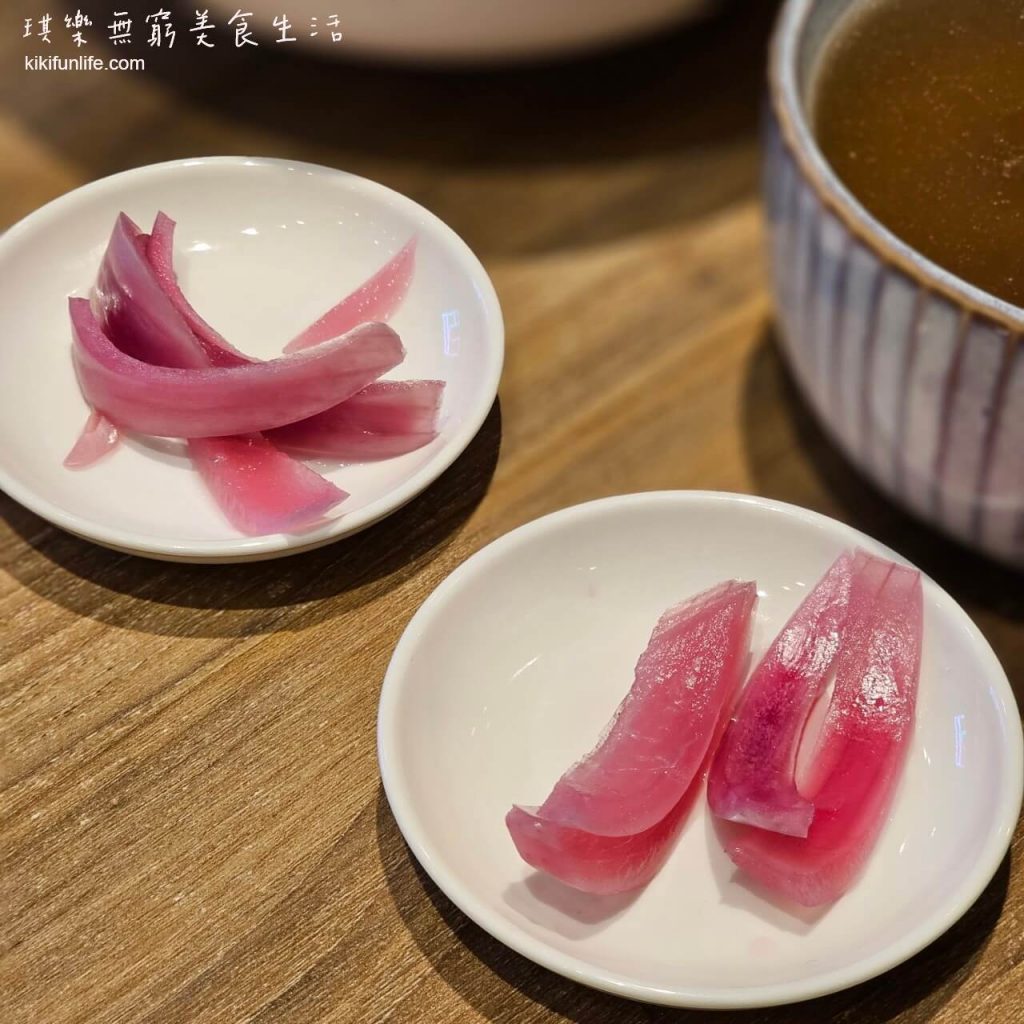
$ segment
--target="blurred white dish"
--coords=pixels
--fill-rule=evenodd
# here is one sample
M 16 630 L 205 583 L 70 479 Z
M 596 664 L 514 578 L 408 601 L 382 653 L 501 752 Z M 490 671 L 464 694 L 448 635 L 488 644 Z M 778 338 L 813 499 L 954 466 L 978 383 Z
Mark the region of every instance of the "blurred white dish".
M 565 55 L 623 41 L 688 18 L 709 5 L 707 0 L 589 0 L 583 4 L 560 0 L 402 0 L 349 0 L 341 5 L 324 0 L 294 0 L 290 4 L 253 0 L 245 9 L 255 13 L 249 22 L 268 42 L 277 37 L 272 21 L 286 8 L 296 43 L 283 44 L 315 48 L 319 53 L 340 58 L 351 55 L 418 63 L 479 63 L 516 61 Z M 210 6 L 224 24 L 239 9 L 234 0 L 215 0 Z M 337 13 L 337 28 L 328 27 L 328 18 Z M 336 43 L 332 39 L 332 31 L 344 37 Z
M 748 889 L 716 842 L 703 796 L 662 871 L 635 899 L 582 895 L 534 872 L 519 859 L 502 821 L 512 802 L 540 803 L 564 769 L 590 749 L 632 680 L 633 666 L 660 612 L 677 601 L 726 578 L 756 578 L 760 596 L 753 642 L 757 656 L 840 551 L 855 544 L 890 557 L 899 557 L 854 529 L 809 511 L 755 497 L 699 492 L 657 492 L 606 499 L 564 510 L 517 529 L 471 557 L 438 587 L 412 619 L 392 658 L 383 687 L 378 724 L 378 750 L 384 786 L 397 822 L 417 859 L 449 898 L 478 924 L 514 950 L 567 977 L 620 995 L 669 1005 L 715 1008 L 755 1007 L 802 1000 L 857 984 L 905 960 L 944 932 L 972 905 L 998 868 L 1012 837 L 1022 801 L 1021 719 L 1005 675 L 989 646 L 963 610 L 931 580 L 925 579 L 925 642 L 915 738 L 894 810 L 863 876 L 848 895 L 823 913 L 793 915 Z
M 503 323 L 494 288 L 477 258 L 450 228 L 415 202 L 374 182 L 327 167 L 277 160 L 217 156 L 142 167 L 89 184 L 45 205 L 0 237 L 0 487 L 23 505 L 66 530 L 121 551 L 180 561 L 233 562 L 267 558 L 320 546 L 358 531 L 401 507 L 438 477 L 470 443 L 494 402 L 503 359 Z M 409 294 L 392 321 L 409 354 L 387 378 L 439 378 L 447 381 L 440 436 L 426 447 L 393 460 L 327 469 L 326 475 L 351 494 L 325 525 L 297 534 L 243 537 L 226 522 L 176 441 L 131 441 L 89 469 L 70 472 L 61 463 L 88 414 L 72 369 L 67 295 L 88 295 L 117 214 L 122 210 L 146 228 L 160 208 L 177 220 L 176 261 L 183 288 L 201 314 L 244 351 L 265 359 L 279 354 L 285 342 L 384 264 L 414 233 L 419 236 L 416 271 Z

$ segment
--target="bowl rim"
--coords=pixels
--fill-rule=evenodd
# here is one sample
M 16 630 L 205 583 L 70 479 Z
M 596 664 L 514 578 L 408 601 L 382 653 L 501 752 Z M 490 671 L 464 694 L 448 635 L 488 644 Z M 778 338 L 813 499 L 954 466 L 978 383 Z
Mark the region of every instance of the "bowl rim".
M 495 539 L 465 560 L 428 595 L 405 628 L 385 673 L 378 709 L 377 752 L 382 784 L 394 818 L 412 853 L 438 887 L 463 913 L 506 946 L 538 964 L 576 982 L 623 997 L 662 1005 L 700 1009 L 743 1009 L 796 1003 L 848 988 L 879 975 L 914 956 L 954 925 L 978 899 L 997 871 L 1013 838 L 1024 795 L 1024 736 L 1014 693 L 995 653 L 966 611 L 941 587 L 922 571 L 928 596 L 961 621 L 993 687 L 1009 729 L 1003 731 L 1004 786 L 987 842 L 951 897 L 886 948 L 853 964 L 808 979 L 735 989 L 719 986 L 691 986 L 668 989 L 636 981 L 562 952 L 533 937 L 490 908 L 452 871 L 419 823 L 415 807 L 404 784 L 399 728 L 401 694 L 423 635 L 443 611 L 449 597 L 470 576 L 534 538 L 580 518 L 608 510 L 663 504 L 676 507 L 705 504 L 749 504 L 798 521 L 808 528 L 841 535 L 904 564 L 912 564 L 885 545 L 852 526 L 802 507 L 763 497 L 729 492 L 676 490 L 639 492 L 603 498 L 564 508 L 524 524 Z
M 936 263 L 905 242 L 873 216 L 837 176 L 823 154 L 809 125 L 798 81 L 799 57 L 810 18 L 816 6 L 815 0 L 787 0 L 780 11 L 770 46 L 768 71 L 770 107 L 779 125 L 782 138 L 806 181 L 811 185 L 821 203 L 837 217 L 849 232 L 865 244 L 884 262 L 897 268 L 915 280 L 920 287 L 937 293 L 974 316 L 995 322 L 1020 340 L 1024 330 L 1024 309 L 969 283 Z M 846 8 L 838 15 L 840 21 L 858 0 L 847 0 Z
M 461 424 L 432 458 L 390 490 L 362 508 L 333 519 L 329 525 L 303 533 L 231 538 L 224 540 L 174 540 L 111 527 L 68 510 L 42 496 L 13 476 L 0 461 L 0 491 L 51 523 L 75 535 L 122 552 L 164 560 L 222 563 L 265 559 L 304 552 L 357 533 L 402 507 L 444 473 L 472 441 L 489 413 L 496 398 L 504 359 L 504 322 L 496 290 L 480 259 L 451 227 L 425 207 L 400 192 L 365 177 L 324 165 L 282 158 L 233 155 L 184 158 L 139 166 L 91 181 L 62 194 L 25 216 L 0 236 L 0 260 L 7 256 L 26 234 L 45 222 L 58 221 L 92 196 L 116 190 L 123 181 L 184 171 L 193 167 L 248 168 L 274 168 L 343 180 L 405 212 L 418 222 L 421 230 L 430 232 L 452 252 L 463 273 L 468 275 L 483 310 L 485 329 L 481 343 L 485 352 L 483 380 Z

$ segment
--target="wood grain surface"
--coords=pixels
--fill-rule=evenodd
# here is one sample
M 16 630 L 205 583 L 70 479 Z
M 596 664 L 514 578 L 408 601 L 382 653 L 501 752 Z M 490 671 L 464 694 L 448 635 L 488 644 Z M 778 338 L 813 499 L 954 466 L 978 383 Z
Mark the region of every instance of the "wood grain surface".
M 978 904 L 934 946 L 884 977 L 806 1006 L 715 1016 L 632 1005 L 576 986 L 510 953 L 465 919 L 428 881 L 403 844 L 380 788 L 373 741 L 377 694 L 390 653 L 409 617 L 440 579 L 486 542 L 539 515 L 586 499 L 636 490 L 695 487 L 750 492 L 795 502 L 856 524 L 917 561 L 970 609 L 1024 697 L 1024 596 L 1020 579 L 944 541 L 886 504 L 830 448 L 795 393 L 776 353 L 761 261 L 757 121 L 772 3 L 734 2 L 709 21 L 636 48 L 559 67 L 467 75 L 402 72 L 284 57 L 265 49 L 150 61 L 145 73 L 28 73 L 13 20 L 0 38 L 0 221 L 7 225 L 68 188 L 129 166 L 209 152 L 281 155 L 331 164 L 383 181 L 429 206 L 466 238 L 491 271 L 507 317 L 508 357 L 499 400 L 469 451 L 418 501 L 356 539 L 291 559 L 240 567 L 180 567 L 118 555 L 65 535 L 0 495 L 0 1020 L 3 1024 L 437 1022 L 661 1021 L 826 1024 L 1010 1024 L 1024 1020 L 1024 832 Z

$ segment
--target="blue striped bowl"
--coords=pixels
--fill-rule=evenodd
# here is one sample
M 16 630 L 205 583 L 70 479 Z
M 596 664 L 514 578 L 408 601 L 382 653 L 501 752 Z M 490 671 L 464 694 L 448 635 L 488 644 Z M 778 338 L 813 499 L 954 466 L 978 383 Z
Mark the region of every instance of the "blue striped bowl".
M 1006 563 L 1024 565 L 1024 311 L 971 286 L 920 255 L 874 219 L 836 177 L 814 141 L 804 109 L 809 84 L 825 41 L 855 0 L 787 0 L 772 44 L 764 183 L 773 285 L 785 354 L 799 386 L 831 435 L 856 465 L 897 501 L 933 525 Z

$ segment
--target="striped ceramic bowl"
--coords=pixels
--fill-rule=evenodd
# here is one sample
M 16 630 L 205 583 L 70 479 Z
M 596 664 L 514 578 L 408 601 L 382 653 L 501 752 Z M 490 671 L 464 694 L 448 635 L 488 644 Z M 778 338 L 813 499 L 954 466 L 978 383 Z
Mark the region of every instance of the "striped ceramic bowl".
M 856 465 L 906 508 L 947 532 L 1007 563 L 1024 565 L 1024 311 L 963 282 L 907 246 L 870 215 L 836 177 L 814 141 L 804 109 L 809 83 L 826 39 L 855 0 L 788 0 L 781 14 L 772 49 L 766 135 L 765 190 L 773 284 L 785 354 L 800 387 L 828 431 Z

